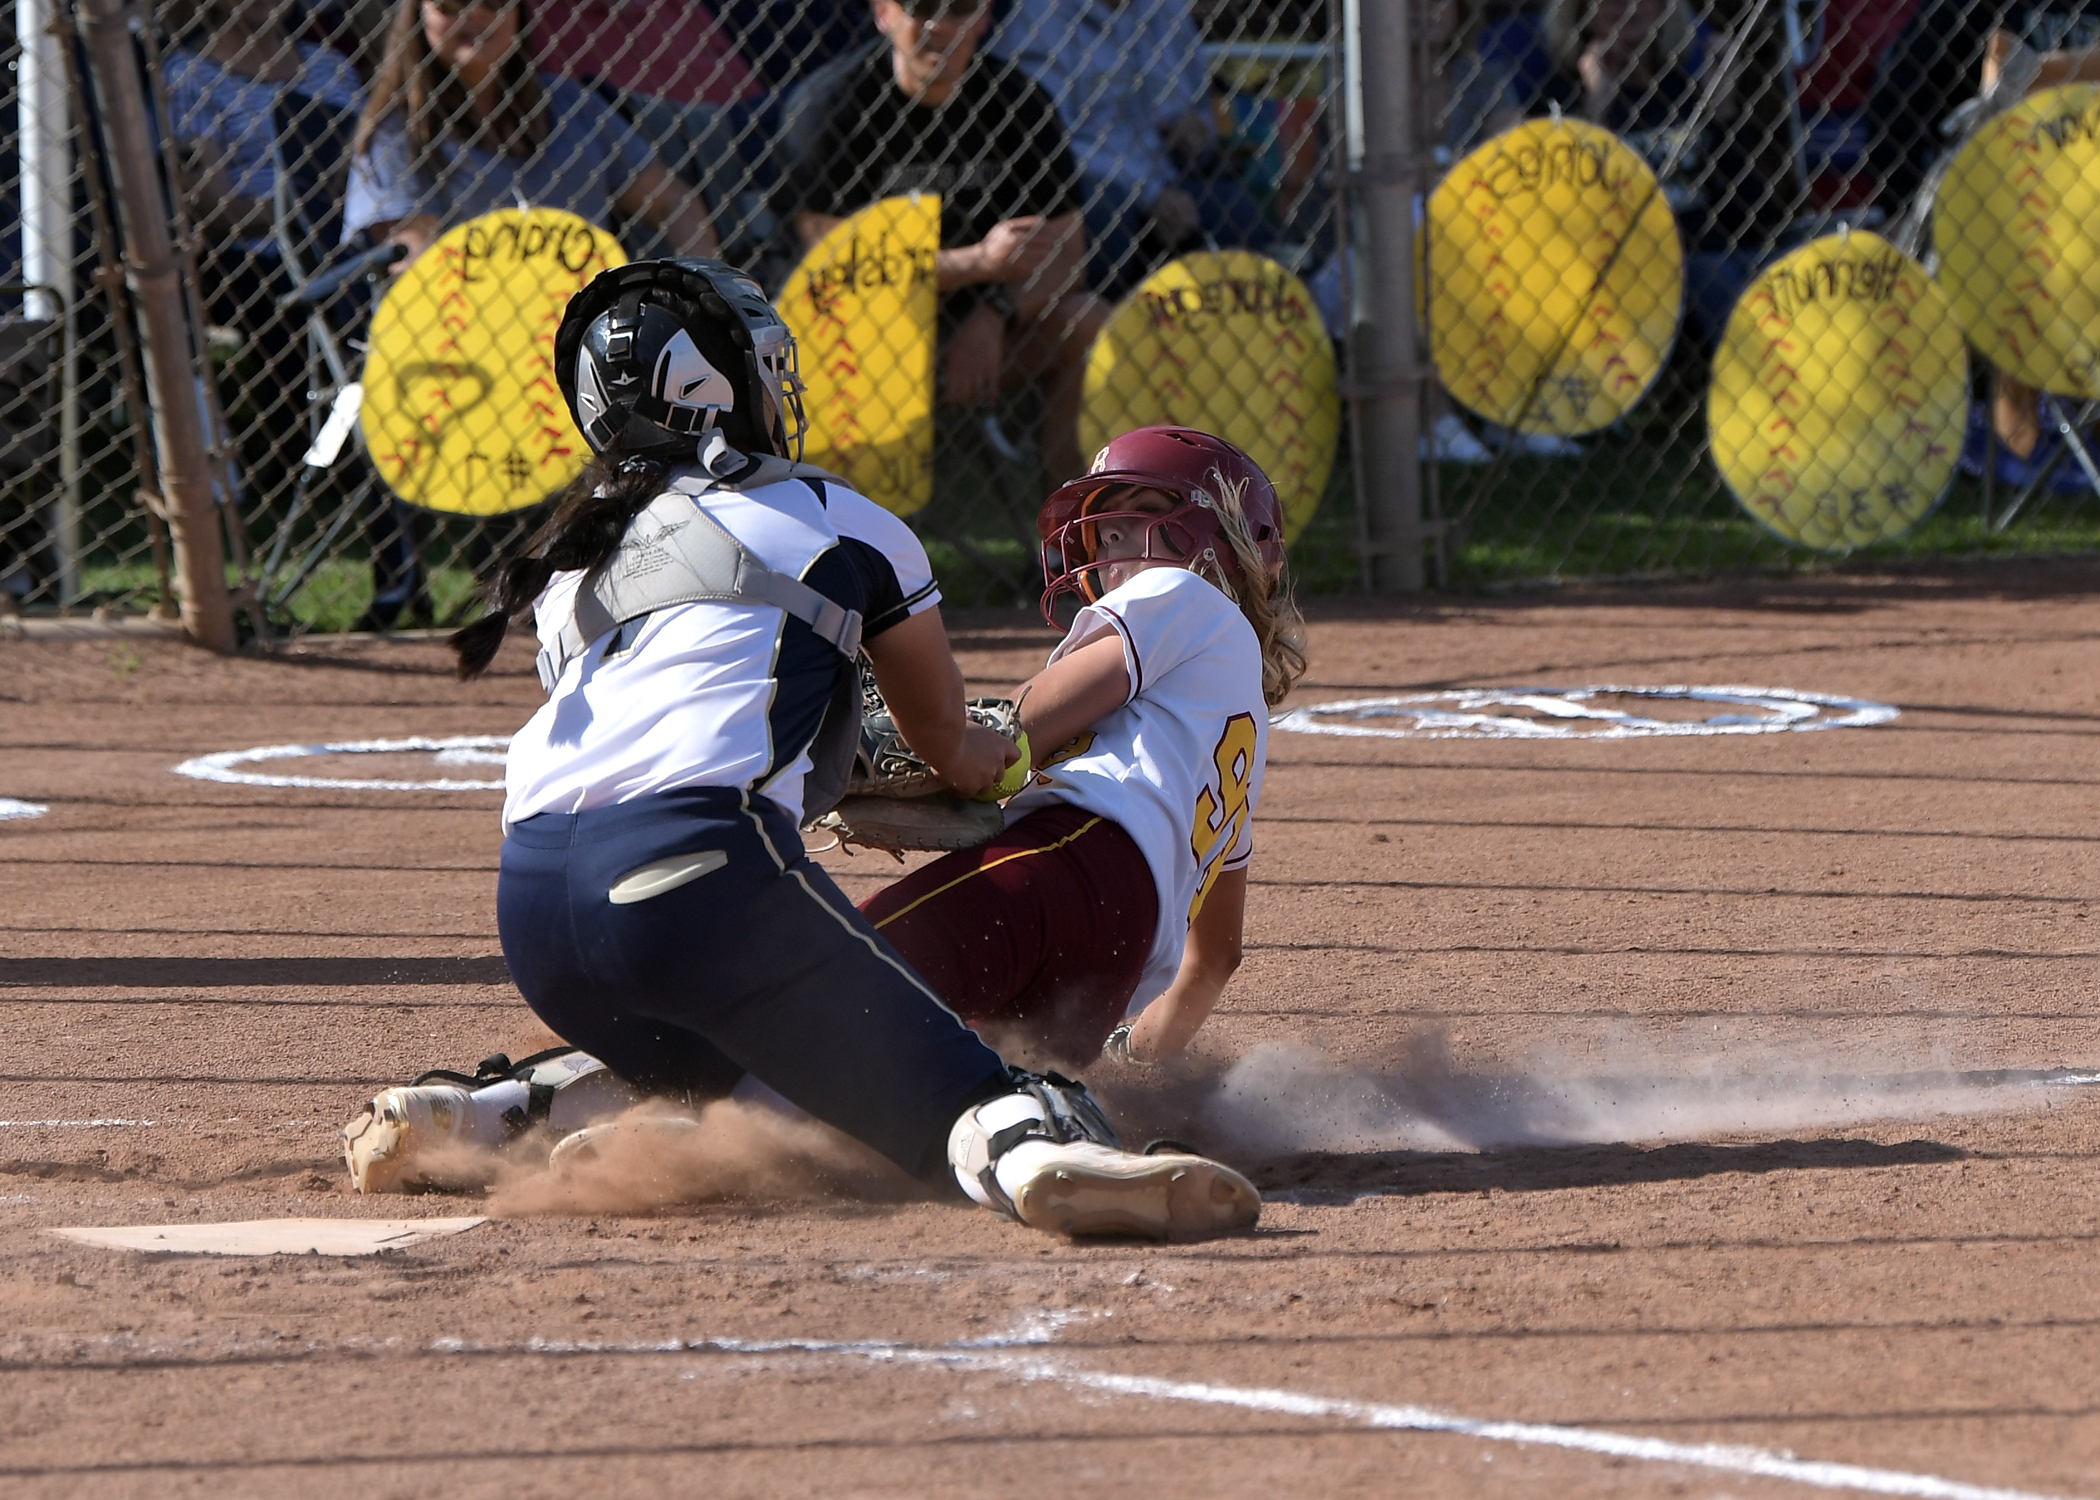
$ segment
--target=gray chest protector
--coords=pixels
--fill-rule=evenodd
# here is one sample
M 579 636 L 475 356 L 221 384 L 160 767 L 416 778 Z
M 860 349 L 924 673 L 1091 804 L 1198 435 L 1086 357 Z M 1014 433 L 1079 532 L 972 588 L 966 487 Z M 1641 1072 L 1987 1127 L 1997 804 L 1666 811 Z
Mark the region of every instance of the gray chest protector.
M 694 501 L 700 495 L 722 491 L 741 492 L 789 479 L 827 481 L 849 489 L 847 482 L 817 467 L 768 455 L 747 472 L 726 483 L 702 472 L 681 472 L 631 523 L 613 557 L 586 575 L 560 625 L 555 645 L 541 649 L 537 665 L 543 689 L 551 694 L 566 667 L 606 633 L 665 607 L 700 602 L 769 605 L 802 622 L 841 655 L 834 690 L 808 750 L 813 763 L 804 785 L 804 826 L 829 812 L 845 792 L 861 735 L 861 696 L 857 664 L 863 618 L 796 578 L 767 566 Z M 781 756 L 783 769 L 797 756 Z

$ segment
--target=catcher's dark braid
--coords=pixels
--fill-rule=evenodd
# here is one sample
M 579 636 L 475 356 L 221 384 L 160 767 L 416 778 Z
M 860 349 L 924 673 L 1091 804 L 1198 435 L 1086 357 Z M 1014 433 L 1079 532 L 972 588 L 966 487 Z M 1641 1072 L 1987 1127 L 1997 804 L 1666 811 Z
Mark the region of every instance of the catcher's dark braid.
M 518 553 L 505 560 L 484 590 L 485 615 L 451 636 L 460 681 L 483 674 L 494 658 L 513 618 L 528 611 L 556 572 L 593 569 L 611 558 L 632 520 L 665 489 L 667 466 L 649 459 L 623 458 L 615 448 L 596 456 L 564 493 L 553 515 L 527 539 Z

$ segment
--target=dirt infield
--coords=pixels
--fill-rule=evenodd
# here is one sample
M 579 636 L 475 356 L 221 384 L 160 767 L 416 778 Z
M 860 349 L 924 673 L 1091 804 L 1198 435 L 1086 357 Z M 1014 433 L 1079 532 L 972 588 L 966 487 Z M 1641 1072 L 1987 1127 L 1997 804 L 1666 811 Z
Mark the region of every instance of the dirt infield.
M 1783 1495 L 1844 1488 L 1913 1495 L 2100 1494 L 2100 1214 L 2095 1016 L 2100 598 L 2087 565 L 1321 610 L 1300 704 L 1460 687 L 1746 684 L 1865 698 L 1901 709 L 1892 724 L 1817 732 L 1615 739 L 1274 737 L 1254 870 L 1249 959 L 1195 1064 L 1164 1081 L 1102 1067 L 1100 1089 L 1141 1127 L 1182 1130 L 1250 1167 L 1271 1197 L 1259 1234 L 1205 1246 L 1071 1245 L 885 1188 L 630 1212 L 518 1213 L 376 1258 L 217 1258 L 102 1250 L 51 1237 L 51 1226 L 494 1213 L 500 1198 L 356 1199 L 334 1155 L 334 1130 L 375 1086 L 543 1039 L 506 981 L 493 930 L 496 794 L 261 787 L 173 775 L 187 758 L 278 743 L 509 734 L 539 696 L 522 649 L 480 685 L 456 687 L 432 642 L 344 642 L 227 663 L 150 639 L 0 639 L 0 795 L 49 810 L 0 822 L 0 1300 L 0 1494 L 979 1495 L 1052 1487 L 1062 1494 Z M 1050 636 L 1008 616 L 955 622 L 975 685 L 1007 686 L 1038 663 Z M 426 753 L 245 764 L 267 774 L 496 778 L 495 765 Z M 892 875 L 886 859 L 824 856 L 856 898 Z

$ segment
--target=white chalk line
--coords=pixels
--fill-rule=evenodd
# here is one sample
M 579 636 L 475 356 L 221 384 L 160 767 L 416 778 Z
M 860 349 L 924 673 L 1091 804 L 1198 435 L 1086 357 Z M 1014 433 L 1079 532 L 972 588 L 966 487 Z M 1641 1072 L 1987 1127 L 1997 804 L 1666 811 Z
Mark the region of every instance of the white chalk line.
M 13 798 L 0 797 L 0 821 L 34 819 L 46 815 L 49 810 L 47 806 Z
M 1428 1408 L 1323 1397 L 1274 1388 L 1242 1387 L 1089 1370 L 1048 1358 L 1002 1351 L 1048 1345 L 1072 1314 L 1054 1314 L 1029 1321 L 1013 1334 L 934 1347 L 883 1341 L 693 1339 L 612 1343 L 533 1339 L 505 1344 L 442 1339 L 428 1347 L 436 1353 L 495 1355 L 639 1355 L 667 1353 L 754 1355 L 804 1354 L 988 1372 L 1108 1394 L 1227 1407 L 1314 1419 L 1336 1420 L 1371 1429 L 1441 1433 L 1489 1442 L 1557 1448 L 1640 1462 L 1684 1465 L 1750 1477 L 1784 1480 L 1815 1488 L 1948 1500 L 2062 1500 L 2034 1492 L 1965 1483 L 1933 1475 L 1797 1457 L 1792 1452 L 1722 1444 L 1692 1444 L 1588 1428 L 1469 1417 Z
M 32 1120 L 0 1120 L 0 1129 L 60 1128 L 100 1129 L 109 1128 L 143 1128 L 155 1126 L 156 1121 L 114 1118 L 98 1118 L 70 1120 L 54 1119 Z
M 1739 735 L 1871 726 L 1895 720 L 1898 708 L 1868 700 L 1781 688 L 1675 685 L 1659 687 L 1593 685 L 1569 688 L 1533 687 L 1462 689 L 1305 705 L 1272 719 L 1272 728 L 1291 732 L 1381 738 L 1618 739 L 1638 737 Z M 1730 709 L 1697 722 L 1643 717 L 1589 702 L 1607 696 L 1716 703 Z M 1411 720 L 1406 727 L 1372 727 L 1362 721 L 1382 718 Z M 1526 710 L 1523 714 L 1492 712 L 1498 708 Z M 1357 722 L 1335 723 L 1337 715 Z
M 329 755 L 432 753 L 440 764 L 501 764 L 509 741 L 507 736 L 450 736 L 280 745 L 211 753 L 182 762 L 173 768 L 175 774 L 212 782 L 265 787 L 334 790 L 425 791 L 449 792 L 503 790 L 504 781 L 441 778 L 430 780 L 368 779 L 267 774 L 236 769 L 248 763 Z

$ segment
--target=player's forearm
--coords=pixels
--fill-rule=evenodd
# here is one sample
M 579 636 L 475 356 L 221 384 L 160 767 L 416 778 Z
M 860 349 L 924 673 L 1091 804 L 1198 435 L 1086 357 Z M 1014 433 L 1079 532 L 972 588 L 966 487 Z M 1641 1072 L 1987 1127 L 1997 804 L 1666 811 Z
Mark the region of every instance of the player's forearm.
M 1037 764 L 1130 699 L 1129 679 L 1120 636 L 1107 629 L 1044 670 L 1027 684 L 1021 696 L 1020 718 Z
M 1145 1009 L 1131 1029 L 1130 1050 L 1133 1058 L 1144 1063 L 1177 1055 L 1189 1044 L 1216 1006 L 1242 959 L 1244 914 L 1248 871 L 1243 867 L 1219 873 L 1191 923 L 1180 968 L 1170 988 Z
M 904 740 L 939 773 L 946 777 L 969 722 L 964 706 L 964 680 L 952 656 L 938 611 L 930 609 L 912 616 L 866 642 L 866 649 L 886 705 Z
M 1132 1026 L 1130 1038 L 1130 1055 L 1137 1062 L 1158 1062 L 1180 1054 L 1190 1044 L 1218 1003 L 1230 979 L 1231 972 L 1192 967 L 1186 960 L 1171 987 L 1142 1012 Z

